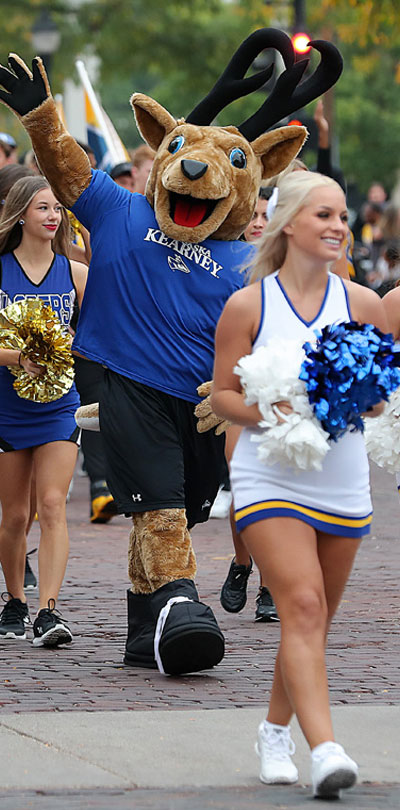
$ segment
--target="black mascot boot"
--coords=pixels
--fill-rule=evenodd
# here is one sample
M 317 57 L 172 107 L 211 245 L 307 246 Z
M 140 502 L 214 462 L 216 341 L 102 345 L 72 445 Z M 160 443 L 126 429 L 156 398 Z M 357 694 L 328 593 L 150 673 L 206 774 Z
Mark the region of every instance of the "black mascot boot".
M 194 581 L 186 579 L 179 579 L 165 585 L 149 595 L 136 595 L 128 591 L 128 636 L 124 661 L 127 665 L 158 667 L 162 673 L 174 675 L 195 672 L 213 667 L 222 660 L 224 653 L 224 639 L 211 608 L 200 602 Z
M 157 664 L 154 655 L 154 636 L 157 617 L 154 617 L 151 605 L 151 595 L 143 594 L 135 594 L 128 590 L 127 595 L 128 617 L 128 632 L 124 659 L 124 663 L 131 666 L 157 669 Z

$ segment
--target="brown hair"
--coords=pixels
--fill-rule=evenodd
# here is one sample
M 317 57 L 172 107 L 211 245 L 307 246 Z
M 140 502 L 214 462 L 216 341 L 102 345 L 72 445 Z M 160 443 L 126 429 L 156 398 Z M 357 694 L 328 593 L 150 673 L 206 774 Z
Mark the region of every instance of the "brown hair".
M 43 189 L 51 188 L 47 180 L 43 176 L 33 175 L 35 176 L 22 177 L 13 184 L 8 194 L 0 215 L 0 255 L 16 249 L 21 242 L 23 231 L 19 221 L 23 216 L 36 194 Z M 62 217 L 60 225 L 52 242 L 53 251 L 67 256 L 71 240 L 70 226 L 66 210 L 62 207 Z

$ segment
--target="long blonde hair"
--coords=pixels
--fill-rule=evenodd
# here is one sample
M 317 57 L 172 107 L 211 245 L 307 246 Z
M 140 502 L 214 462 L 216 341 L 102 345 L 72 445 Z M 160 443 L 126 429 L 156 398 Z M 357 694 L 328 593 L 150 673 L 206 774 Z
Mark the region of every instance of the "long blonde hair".
M 287 237 L 283 229 L 301 209 L 307 202 L 309 194 L 315 189 L 325 187 L 340 188 L 339 184 L 331 178 L 314 172 L 296 171 L 285 176 L 278 185 L 278 199 L 275 211 L 267 224 L 259 241 L 253 258 L 245 268 L 248 283 L 252 283 L 263 278 L 279 269 L 285 260 L 287 249 Z
M 33 199 L 40 190 L 51 188 L 48 182 L 44 176 L 29 176 L 21 178 L 14 183 L 8 193 L 1 211 L 0 222 L 0 255 L 15 250 L 21 242 L 23 231 L 20 222 Z M 62 208 L 62 220 L 52 243 L 53 251 L 68 256 L 71 239 L 68 216 L 64 208 Z

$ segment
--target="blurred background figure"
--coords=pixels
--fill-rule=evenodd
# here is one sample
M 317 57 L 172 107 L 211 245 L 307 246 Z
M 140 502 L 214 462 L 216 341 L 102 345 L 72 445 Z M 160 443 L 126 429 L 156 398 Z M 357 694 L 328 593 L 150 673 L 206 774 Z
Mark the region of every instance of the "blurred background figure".
M 112 168 L 110 172 L 110 176 L 117 184 L 131 192 L 135 191 L 135 183 L 133 173 L 133 165 L 129 162 L 124 162 L 117 164 Z
M 0 168 L 8 164 L 13 164 L 17 162 L 17 144 L 14 138 L 10 135 L 8 133 L 0 132 Z
M 148 177 L 150 173 L 153 164 L 155 152 L 146 144 L 142 144 L 134 150 L 130 150 L 130 154 L 132 159 L 134 184 L 134 191 L 138 193 L 144 194 Z
M 89 159 L 90 164 L 93 169 L 97 168 L 97 162 L 95 154 L 93 150 L 90 146 L 89 144 L 77 140 L 78 145 L 85 151 Z
M 30 169 L 34 174 L 39 175 L 41 174 L 41 172 L 34 152 L 32 148 L 26 152 L 21 161 L 23 165 Z

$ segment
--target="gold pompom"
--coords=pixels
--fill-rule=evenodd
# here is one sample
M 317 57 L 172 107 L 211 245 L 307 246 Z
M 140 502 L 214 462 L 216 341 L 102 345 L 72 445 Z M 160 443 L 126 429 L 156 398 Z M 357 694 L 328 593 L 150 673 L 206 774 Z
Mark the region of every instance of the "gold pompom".
M 21 398 L 43 403 L 57 400 L 70 390 L 74 379 L 74 365 L 71 350 L 71 339 L 63 327 L 55 312 L 39 298 L 31 300 L 26 299 L 20 302 L 11 304 L 0 312 L 0 348 L 20 350 L 22 356 L 45 368 L 44 373 L 33 378 L 22 368 L 13 366 L 7 367 L 16 378 L 13 385 L 17 393 Z

